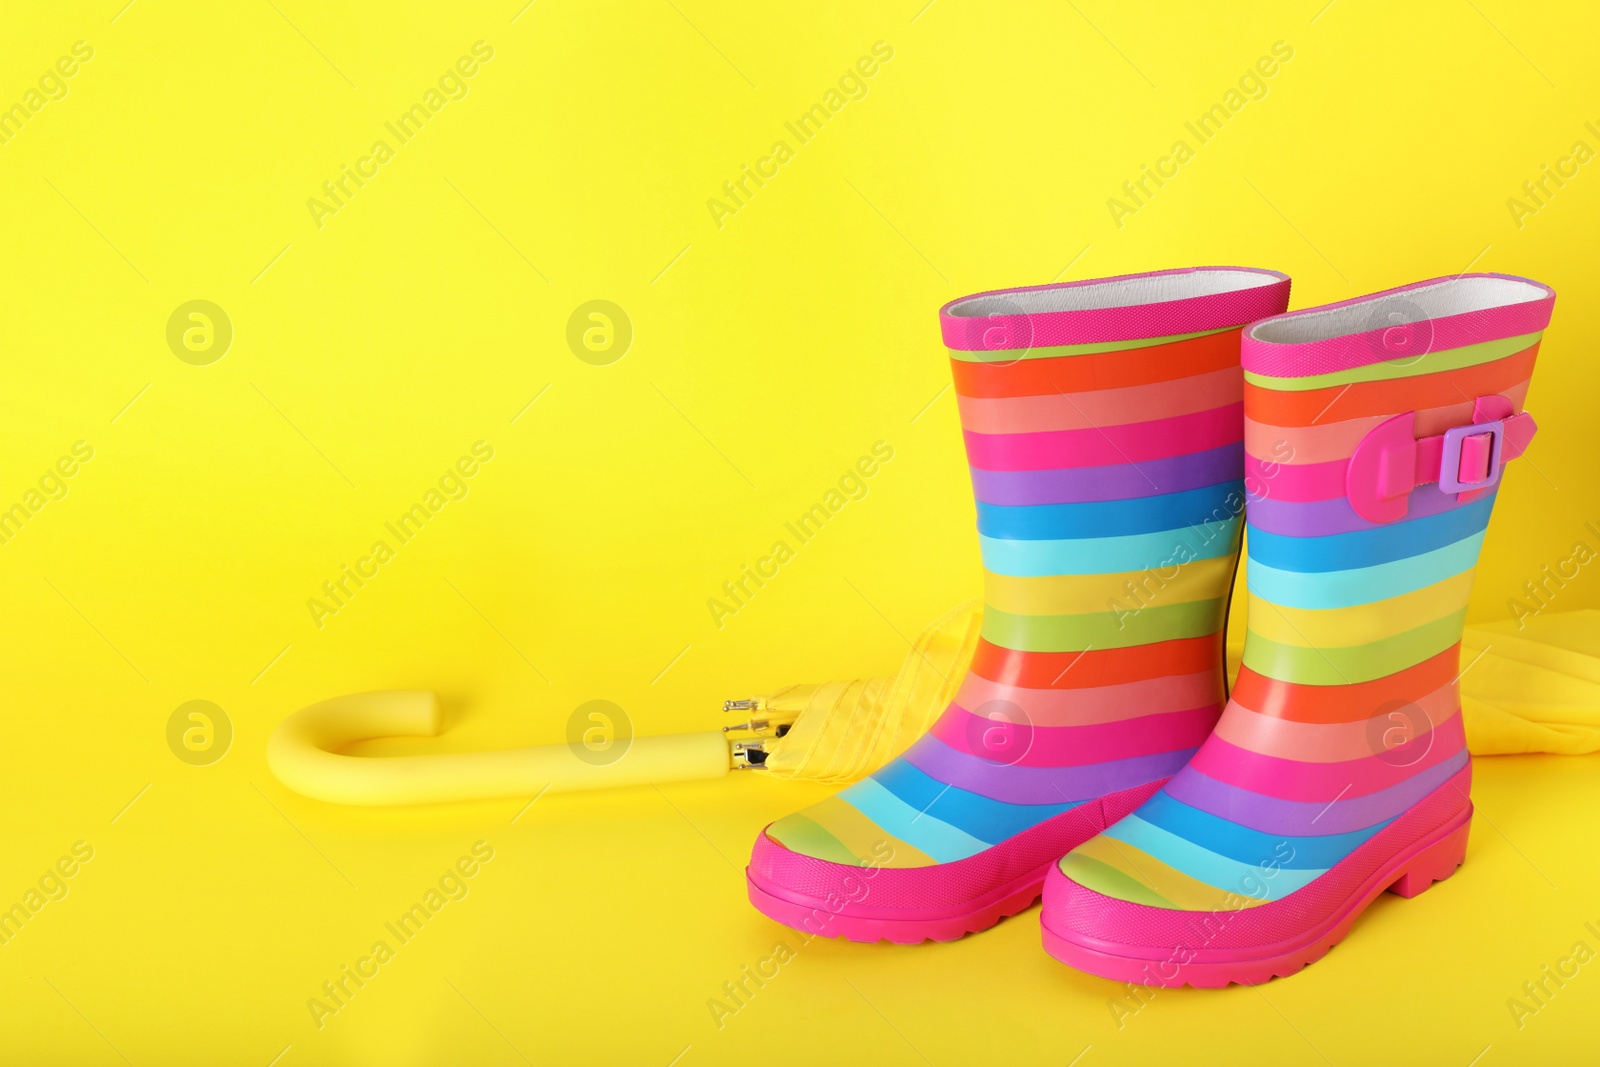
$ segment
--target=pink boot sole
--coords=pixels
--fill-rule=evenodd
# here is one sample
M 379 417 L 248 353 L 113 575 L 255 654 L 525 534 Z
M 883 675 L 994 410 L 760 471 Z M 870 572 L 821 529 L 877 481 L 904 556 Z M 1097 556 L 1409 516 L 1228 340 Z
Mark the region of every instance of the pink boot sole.
M 762 833 L 746 870 L 748 897 L 756 909 L 775 921 L 817 936 L 840 937 L 863 943 L 886 941 L 901 944 L 954 940 L 987 928 L 1030 907 L 1040 896 L 1047 876 L 1061 856 L 1135 809 L 1165 781 L 1161 780 L 1102 797 L 1047 820 L 1014 837 L 966 859 L 929 867 L 897 868 L 848 866 L 794 853 Z M 996 888 L 973 894 L 987 884 Z
M 1051 927 L 1051 897 L 1074 895 L 1080 908 L 1087 891 L 1053 868 L 1047 876 L 1046 910 L 1041 920 L 1044 946 L 1049 954 L 1079 970 L 1105 978 L 1147 986 L 1218 988 L 1231 984 L 1253 985 L 1293 974 L 1324 956 L 1345 937 L 1363 910 L 1385 890 L 1409 899 L 1451 876 L 1464 859 L 1473 809 L 1469 803 L 1442 825 L 1386 859 L 1319 922 L 1307 923 L 1298 934 L 1268 943 L 1220 947 L 1210 944 L 1157 949 L 1117 944 Z M 1230 915 L 1236 932 L 1249 936 L 1249 928 L 1281 929 L 1280 919 L 1294 920 L 1297 893 L 1274 903 L 1234 913 L 1194 913 L 1196 926 Z M 1384 849 L 1383 835 L 1392 830 L 1404 832 L 1403 818 L 1361 847 Z M 1107 900 L 1112 905 L 1154 912 L 1161 910 Z M 1360 849 L 1343 863 L 1359 862 Z M 1254 913 L 1279 909 L 1273 918 Z M 1320 900 L 1307 902 L 1318 912 Z M 1340 873 L 1338 865 L 1323 878 Z M 1231 920 L 1222 918 L 1218 930 Z
M 907 915 L 905 909 L 880 909 L 884 914 L 871 914 L 875 910 L 852 905 L 850 911 L 829 912 L 827 902 L 790 900 L 776 894 L 783 890 L 761 888 L 747 871 L 747 885 L 750 901 L 760 912 L 783 924 L 820 936 L 837 936 L 861 943 L 884 941 L 905 945 L 933 941 L 948 942 L 988 928 L 1032 906 L 1040 897 L 1045 876 L 1053 864 L 1049 863 L 975 902 L 970 902 L 944 913 L 934 909 L 918 909 L 915 915 Z

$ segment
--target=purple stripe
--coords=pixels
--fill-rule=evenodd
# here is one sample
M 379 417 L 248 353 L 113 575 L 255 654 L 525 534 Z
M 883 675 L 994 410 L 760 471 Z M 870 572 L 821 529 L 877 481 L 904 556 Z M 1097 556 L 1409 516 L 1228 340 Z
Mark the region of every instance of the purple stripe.
M 903 754 L 903 758 L 930 777 L 959 789 L 1007 803 L 1029 805 L 1081 802 L 1170 776 L 1183 767 L 1196 750 L 1192 748 L 1074 767 L 1051 768 L 1002 765 L 954 749 L 928 733 Z
M 1381 823 L 1406 811 L 1451 778 L 1469 761 L 1466 750 L 1397 784 L 1371 794 L 1328 803 L 1283 800 L 1223 783 L 1187 766 L 1167 783 L 1163 791 L 1182 803 L 1259 832 L 1292 836 L 1314 836 L 1353 832 Z
M 988 471 L 971 468 L 975 495 L 980 502 L 998 505 L 1029 505 L 1083 503 L 1143 498 L 1206 487 L 1243 478 L 1243 444 L 1238 443 L 1198 452 L 1130 464 L 1029 471 Z
M 1345 497 L 1309 502 L 1297 502 L 1247 495 L 1247 520 L 1250 526 L 1268 533 L 1290 536 L 1315 537 L 1375 529 L 1392 523 L 1376 523 L 1360 518 Z M 1409 496 L 1406 521 L 1443 513 L 1464 505 L 1452 494 L 1441 492 L 1436 485 L 1430 484 L 1415 488 Z

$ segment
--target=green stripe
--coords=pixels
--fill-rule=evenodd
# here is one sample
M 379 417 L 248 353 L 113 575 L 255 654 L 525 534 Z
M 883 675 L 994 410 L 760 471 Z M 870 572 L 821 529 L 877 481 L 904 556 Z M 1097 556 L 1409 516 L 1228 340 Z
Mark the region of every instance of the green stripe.
M 1160 908 L 1173 909 L 1173 903 L 1122 871 L 1113 867 L 1098 859 L 1073 852 L 1062 859 L 1059 865 L 1062 872 L 1080 885 L 1109 898 Z
M 768 834 L 793 852 L 841 864 L 855 866 L 867 866 L 869 861 L 857 856 L 835 836 L 813 819 L 802 813 L 794 813 L 777 822 L 768 830 Z
M 1519 353 L 1537 343 L 1542 336 L 1540 332 L 1427 353 L 1420 356 L 1376 363 L 1365 366 L 1318 375 L 1285 378 L 1268 376 L 1246 370 L 1244 376 L 1248 383 L 1278 391 L 1304 391 L 1353 383 L 1400 379 L 1428 374 L 1445 372 L 1483 364 Z
M 1247 635 L 1244 662 L 1252 671 L 1273 679 L 1306 685 L 1340 685 L 1370 681 L 1389 676 L 1444 651 L 1461 639 L 1466 612 L 1465 608 L 1444 617 L 1388 638 L 1357 646 L 1316 649 L 1286 645 L 1271 641 L 1251 632 Z
M 1066 615 L 1018 615 L 985 606 L 981 637 L 997 647 L 1026 652 L 1065 652 L 1129 647 L 1214 634 L 1221 628 L 1225 600 L 1217 598 L 1140 609 Z
M 951 358 L 961 361 L 982 363 L 1013 362 L 1024 359 L 1037 359 L 1084 355 L 1152 347 L 1222 332 L 1238 327 L 1227 327 L 1223 329 L 1173 335 L 1156 338 L 1140 338 L 1128 340 L 1022 349 L 1009 349 L 985 351 L 948 350 Z

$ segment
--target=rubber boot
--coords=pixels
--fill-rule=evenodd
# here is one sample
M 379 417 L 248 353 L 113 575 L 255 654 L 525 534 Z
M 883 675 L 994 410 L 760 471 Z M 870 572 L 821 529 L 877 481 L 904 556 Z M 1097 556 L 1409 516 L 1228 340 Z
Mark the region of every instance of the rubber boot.
M 1133 808 L 1187 760 L 1214 726 L 1224 701 L 1223 630 L 1241 532 L 1243 462 L 1239 331 L 1247 321 L 1284 310 L 1290 281 L 1280 273 L 1240 268 L 1200 268 L 981 294 L 955 301 L 941 311 L 976 499 L 985 582 L 985 612 L 978 650 L 952 704 L 902 756 L 839 794 L 769 825 L 756 841 L 747 873 L 750 900 L 765 915 L 814 934 L 906 943 L 959 938 L 1032 905 L 1054 860 Z
M 1463 859 L 1471 820 L 1470 767 L 1459 704 L 1459 645 L 1472 577 L 1504 464 L 1521 454 L 1536 427 L 1522 405 L 1555 294 L 1541 283 L 1495 274 L 1439 279 L 1257 323 L 1244 332 L 1248 625 L 1242 670 L 1216 730 L 1185 768 L 1136 811 L 1062 859 L 1046 883 L 1041 921 L 1047 951 L 1080 970 L 1121 981 L 1155 986 L 1253 984 L 1297 972 L 1342 940 L 1361 911 L 1386 889 L 1409 898 L 1451 875 Z

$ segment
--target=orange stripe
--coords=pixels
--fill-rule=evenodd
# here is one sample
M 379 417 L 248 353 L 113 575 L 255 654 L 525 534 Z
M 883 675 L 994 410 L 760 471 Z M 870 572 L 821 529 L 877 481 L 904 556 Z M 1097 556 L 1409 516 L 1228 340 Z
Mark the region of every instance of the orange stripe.
M 1174 380 L 1239 365 L 1239 330 L 1231 330 L 1186 340 L 1137 349 L 1061 357 L 1022 359 L 1012 363 L 986 363 L 951 360 L 955 389 L 959 395 L 973 397 L 1004 397 L 1069 393 L 1127 387 Z
M 1363 382 L 1306 391 L 1277 391 L 1247 382 L 1244 387 L 1245 404 L 1252 420 L 1277 426 L 1290 427 L 1330 423 L 1361 417 L 1443 406 L 1501 391 L 1530 377 L 1539 346 L 1537 342 L 1525 350 L 1502 359 L 1472 367 L 1400 379 Z
M 1303 723 L 1348 723 L 1372 718 L 1386 704 L 1415 701 L 1449 684 L 1457 676 L 1460 645 L 1456 644 L 1446 650 L 1396 673 L 1363 683 L 1331 685 L 1308 685 L 1270 679 L 1242 665 L 1231 695 L 1233 701 L 1250 710 L 1265 716 Z
M 1222 661 L 1224 633 L 1164 641 L 1116 649 L 1102 649 L 1079 652 L 1024 652 L 1005 649 L 980 639 L 971 666 L 973 672 L 996 683 L 1024 688 L 1083 688 L 1139 681 L 1167 674 L 1187 674 L 1217 667 Z
M 1367 433 L 1392 416 L 1386 413 L 1339 421 L 1321 420 L 1315 425 L 1300 427 L 1276 426 L 1246 418 L 1244 438 L 1247 453 L 1266 462 L 1278 462 L 1286 466 L 1347 459 Z M 1477 393 L 1470 399 L 1439 407 L 1416 408 L 1416 434 L 1419 438 L 1441 434 L 1448 428 L 1470 422 Z M 1524 380 L 1492 390 L 1510 401 L 1514 412 L 1523 410 L 1529 380 Z M 1284 458 L 1292 457 L 1292 465 Z

